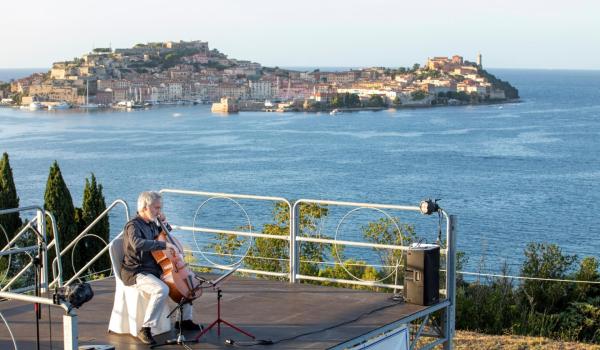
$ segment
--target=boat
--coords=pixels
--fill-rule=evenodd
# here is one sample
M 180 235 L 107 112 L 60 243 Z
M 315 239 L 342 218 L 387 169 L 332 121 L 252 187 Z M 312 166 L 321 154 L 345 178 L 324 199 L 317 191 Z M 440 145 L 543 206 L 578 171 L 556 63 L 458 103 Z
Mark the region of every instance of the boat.
M 64 101 L 62 101 L 56 104 L 49 104 L 48 107 L 49 110 L 60 110 L 67 109 L 71 108 L 71 105 Z
M 86 83 L 86 103 L 82 105 L 79 106 L 79 108 L 92 109 L 99 108 L 99 105 L 95 103 L 89 103 L 89 80 L 87 80 Z
M 43 109 L 44 107 L 44 105 L 39 102 L 35 101 L 33 102 L 31 102 L 28 107 L 29 107 L 30 110 L 34 110 Z
M 78 108 L 93 109 L 101 107 L 97 104 L 93 103 L 87 103 L 83 105 L 78 106 L 80 107 Z
M 133 101 L 122 100 L 124 101 L 120 101 L 114 106 L 117 108 L 131 108 L 132 102 Z
M 145 106 L 144 104 L 137 102 L 133 100 L 123 100 L 125 101 L 120 101 L 114 106 L 117 108 L 135 109 L 144 108 Z
M 335 110 L 332 110 L 329 114 L 333 116 L 338 114 L 340 111 L 337 109 L 333 109 Z

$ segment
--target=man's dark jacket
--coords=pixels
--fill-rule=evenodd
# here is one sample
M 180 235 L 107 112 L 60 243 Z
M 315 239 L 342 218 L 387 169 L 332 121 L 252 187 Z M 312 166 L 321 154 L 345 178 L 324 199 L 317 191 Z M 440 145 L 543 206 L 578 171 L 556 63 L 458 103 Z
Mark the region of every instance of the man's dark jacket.
M 159 278 L 162 272 L 161 268 L 156 262 L 150 251 L 166 249 L 166 242 L 155 240 L 160 232 L 160 228 L 153 222 L 146 223 L 139 215 L 127 223 L 124 228 L 123 239 L 124 256 L 121 269 L 121 278 L 125 285 L 130 286 L 136 284 L 136 275 L 140 273 L 147 274 L 151 274 Z

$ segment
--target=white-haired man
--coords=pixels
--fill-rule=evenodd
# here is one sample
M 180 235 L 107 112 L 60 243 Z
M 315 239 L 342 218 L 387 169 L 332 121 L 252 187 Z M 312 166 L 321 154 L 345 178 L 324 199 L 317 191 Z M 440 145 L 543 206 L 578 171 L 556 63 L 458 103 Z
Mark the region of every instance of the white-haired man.
M 156 220 L 160 220 L 168 226 L 166 219 L 161 210 L 162 206 L 162 198 L 159 193 L 147 191 L 139 195 L 137 205 L 137 215 L 125 225 L 123 242 L 124 246 L 124 256 L 121 271 L 121 276 L 125 285 L 135 286 L 139 290 L 150 296 L 148 307 L 145 313 L 143 324 L 138 333 L 138 337 L 144 344 L 156 344 L 151 332 L 151 328 L 156 325 L 159 317 L 166 317 L 160 314 L 164 304 L 169 299 L 169 288 L 160 278 L 162 270 L 153 257 L 151 252 L 156 250 L 177 249 L 172 243 L 155 240 L 160 232 Z M 189 302 L 183 306 L 183 323 L 176 322 L 175 327 L 185 330 L 198 330 L 202 328 L 192 321 L 192 306 Z

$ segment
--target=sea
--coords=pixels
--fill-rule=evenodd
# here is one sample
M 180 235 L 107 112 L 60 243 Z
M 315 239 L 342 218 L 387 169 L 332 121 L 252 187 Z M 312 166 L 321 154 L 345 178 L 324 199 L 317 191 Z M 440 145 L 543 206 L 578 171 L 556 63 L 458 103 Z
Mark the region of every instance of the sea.
M 421 199 L 439 199 L 439 206 L 457 218 L 457 246 L 468 258 L 464 271 L 497 272 L 506 265 L 511 273 L 518 273 L 528 243 L 554 243 L 566 254 L 600 257 L 600 127 L 600 71 L 489 69 L 493 74 L 519 88 L 521 101 L 501 104 L 353 112 L 332 116 L 327 113 L 280 113 L 246 112 L 228 115 L 212 114 L 208 105 L 155 107 L 147 110 L 41 111 L 0 108 L 0 152 L 8 152 L 21 205 L 42 204 L 50 165 L 57 160 L 76 206 L 80 206 L 86 177 L 94 172 L 108 203 L 120 198 L 126 200 L 134 214 L 137 195 L 143 190 L 174 189 L 284 197 L 289 200 L 316 199 L 418 206 Z M 256 201 L 166 194 L 165 211 L 173 224 L 258 231 L 273 220 L 273 203 Z M 369 223 L 394 218 L 401 225 L 414 225 L 417 239 L 433 243 L 446 225 L 436 217 L 412 212 L 329 206 L 327 215 L 308 222 L 305 234 L 345 240 L 360 240 Z M 348 248 L 329 256 L 329 263 L 348 258 L 368 260 L 372 264 L 382 264 L 381 251 L 373 248 Z M 181 233 L 181 239 L 203 258 L 216 259 L 211 241 L 201 234 Z M 125 221 L 123 209 L 117 206 L 111 214 L 111 235 L 117 235 Z M 244 241 L 231 259 L 242 259 L 252 241 Z M 0 77 L 18 78 L 17 73 L 0 70 Z

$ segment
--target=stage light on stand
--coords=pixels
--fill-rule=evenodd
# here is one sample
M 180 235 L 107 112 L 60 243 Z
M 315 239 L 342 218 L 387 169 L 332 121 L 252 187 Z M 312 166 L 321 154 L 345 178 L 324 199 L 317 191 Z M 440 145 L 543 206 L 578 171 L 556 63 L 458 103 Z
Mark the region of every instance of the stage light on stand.
M 441 209 L 437 203 L 440 199 L 431 200 L 433 199 L 428 199 L 420 202 L 419 208 L 421 213 L 425 215 L 430 215 L 435 212 L 436 212 Z

